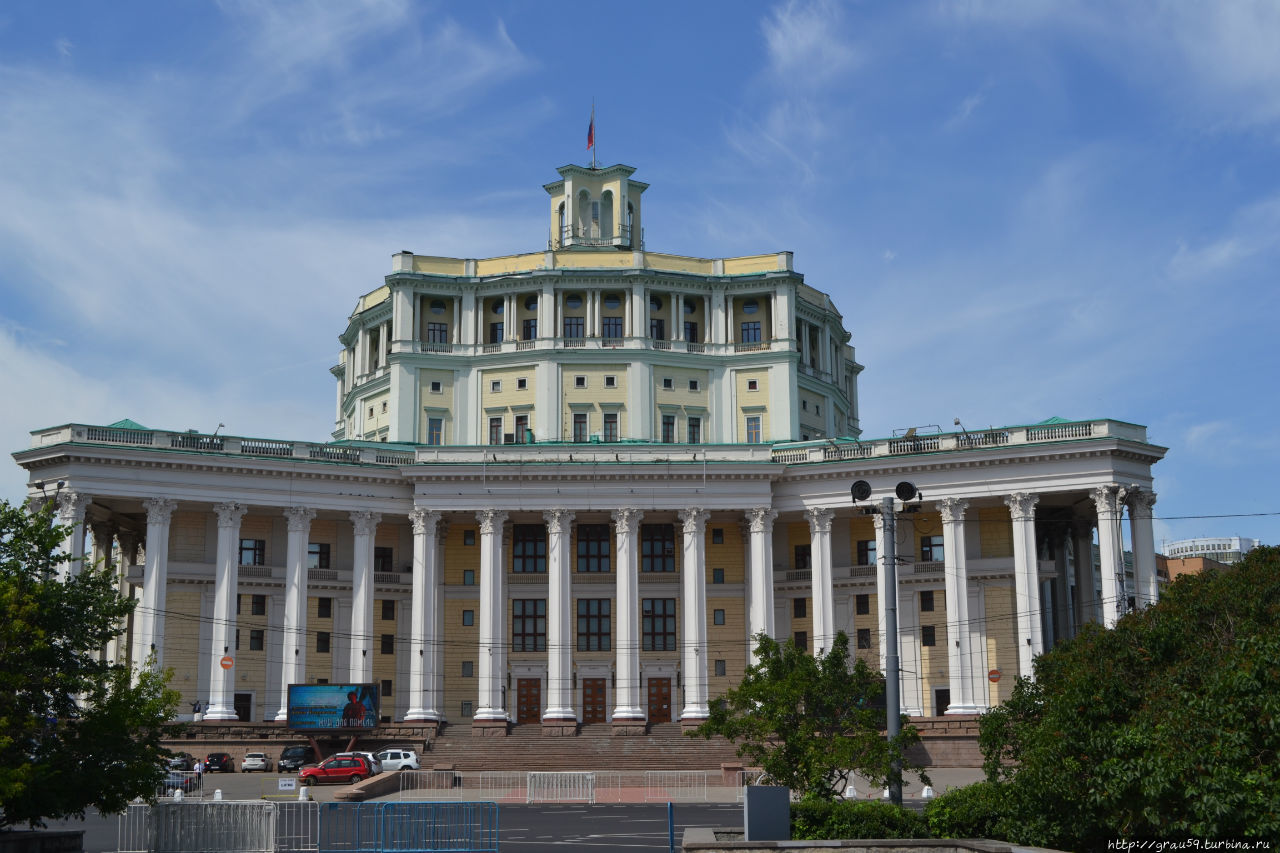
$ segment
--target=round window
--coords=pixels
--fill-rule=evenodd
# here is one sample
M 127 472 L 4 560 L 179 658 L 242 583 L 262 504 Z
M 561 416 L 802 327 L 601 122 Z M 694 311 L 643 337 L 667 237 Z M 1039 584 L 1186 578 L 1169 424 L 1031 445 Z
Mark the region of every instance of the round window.
M 621 306 L 621 300 L 618 294 L 614 293 L 604 295 L 604 307 L 609 310 L 615 310 Z
M 567 308 L 575 310 L 581 308 L 583 303 L 582 296 L 575 294 L 567 297 L 565 303 Z
M 491 306 L 492 313 L 496 315 L 502 315 L 504 312 L 504 304 L 503 300 L 495 300 Z
M 758 302 L 754 299 L 750 299 L 743 303 L 743 313 L 748 315 L 757 313 L 759 306 Z
M 432 314 L 439 315 L 444 313 L 446 308 L 445 303 L 441 300 L 437 299 L 432 301 L 430 304 L 430 310 Z
M 689 315 L 695 314 L 697 309 L 696 303 L 691 299 L 686 299 L 683 304 L 684 314 Z
M 529 296 L 524 303 L 525 310 L 532 311 L 536 310 L 538 302 L 537 296 Z
M 660 311 L 663 306 L 662 299 L 656 295 L 651 297 L 650 304 L 650 309 L 653 311 Z

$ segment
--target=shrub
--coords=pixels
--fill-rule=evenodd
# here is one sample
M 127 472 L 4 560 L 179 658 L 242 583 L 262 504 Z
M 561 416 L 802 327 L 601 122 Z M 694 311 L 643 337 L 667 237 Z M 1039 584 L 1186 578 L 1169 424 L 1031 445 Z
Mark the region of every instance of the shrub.
M 808 840 L 852 839 L 930 838 L 928 826 L 923 816 L 904 808 L 883 802 L 830 801 L 811 799 L 792 804 L 791 814 L 792 838 Z
M 1001 783 L 983 781 L 951 790 L 930 802 L 926 807 L 924 813 L 929 829 L 936 838 L 978 838 L 998 840 L 1005 840 L 1003 824 L 1010 812 L 1007 786 Z

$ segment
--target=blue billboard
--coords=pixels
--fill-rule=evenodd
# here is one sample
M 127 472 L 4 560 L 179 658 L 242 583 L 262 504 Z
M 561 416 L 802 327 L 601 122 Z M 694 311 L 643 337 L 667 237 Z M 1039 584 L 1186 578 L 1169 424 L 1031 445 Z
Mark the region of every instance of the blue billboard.
M 379 699 L 378 686 L 371 684 L 293 684 L 288 686 L 288 728 L 302 732 L 351 731 L 372 729 L 377 725 L 379 718 Z

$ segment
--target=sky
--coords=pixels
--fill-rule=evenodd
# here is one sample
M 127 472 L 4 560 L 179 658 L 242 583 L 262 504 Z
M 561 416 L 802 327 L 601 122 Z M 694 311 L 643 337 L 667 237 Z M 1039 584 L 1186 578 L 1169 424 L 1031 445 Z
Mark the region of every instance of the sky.
M 1280 5 L 1269 0 L 852 2 L 434 3 L 405 0 L 161 2 L 11 0 L 0 8 L 0 437 L 11 453 L 29 446 L 31 430 L 69 422 L 105 424 L 127 417 L 154 428 L 321 441 L 333 430 L 337 339 L 359 295 L 380 286 L 396 251 L 480 258 L 542 250 L 548 241 L 544 184 L 566 163 L 589 164 L 585 133 L 594 101 L 599 161 L 632 165 L 645 183 L 646 248 L 709 258 L 789 250 L 808 283 L 833 295 L 857 350 L 862 435 L 875 439 L 909 427 L 1018 425 L 1055 417 L 1139 422 L 1169 454 L 1156 467 L 1156 539 L 1240 535 L 1280 544 L 1280 393 L 1275 327 L 1280 307 Z M 0 465 L 0 498 L 22 499 L 26 472 Z

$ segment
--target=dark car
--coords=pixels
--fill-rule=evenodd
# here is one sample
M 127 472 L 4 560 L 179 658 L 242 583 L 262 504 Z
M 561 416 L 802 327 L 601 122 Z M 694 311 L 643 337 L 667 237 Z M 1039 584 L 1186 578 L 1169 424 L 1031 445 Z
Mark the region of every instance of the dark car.
M 168 770 L 189 771 L 194 769 L 195 757 L 188 753 L 184 752 L 175 753 L 165 761 L 165 765 Z
M 205 765 L 205 772 L 233 772 L 235 771 L 233 758 L 227 753 L 223 752 L 216 752 L 208 755 Z
M 158 796 L 170 796 L 173 791 L 180 791 L 190 793 L 200 790 L 202 786 L 201 776 L 191 771 L 179 770 L 169 770 L 160 786 Z
M 297 771 L 310 761 L 312 757 L 312 748 L 304 745 L 293 745 L 283 748 L 277 764 L 278 770 L 282 772 L 289 771 Z

